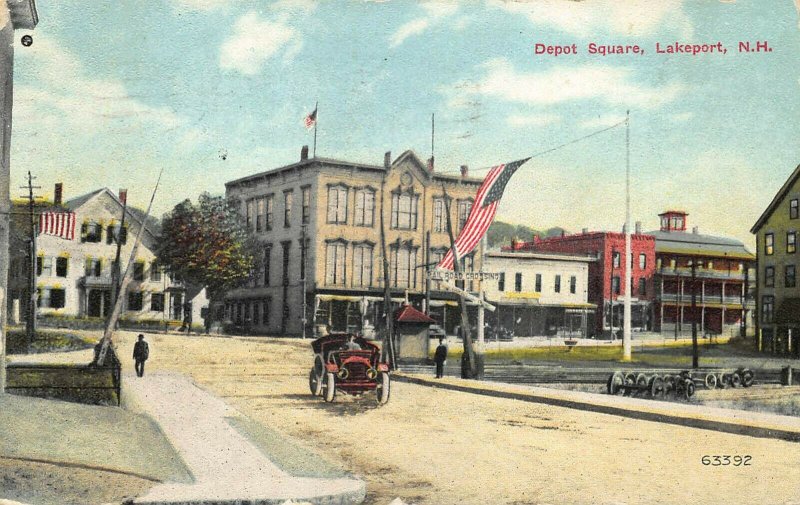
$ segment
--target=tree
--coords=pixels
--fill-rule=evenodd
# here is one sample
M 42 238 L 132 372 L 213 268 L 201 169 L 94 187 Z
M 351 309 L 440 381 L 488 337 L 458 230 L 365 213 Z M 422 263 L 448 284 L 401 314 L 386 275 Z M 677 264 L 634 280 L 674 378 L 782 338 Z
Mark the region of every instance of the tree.
M 198 203 L 194 204 L 188 199 L 178 204 L 163 218 L 157 256 L 160 263 L 176 278 L 189 283 L 206 287 L 211 298 L 215 298 L 228 289 L 234 288 L 250 277 L 257 264 L 256 243 L 238 212 L 236 202 L 204 193 L 198 197 Z

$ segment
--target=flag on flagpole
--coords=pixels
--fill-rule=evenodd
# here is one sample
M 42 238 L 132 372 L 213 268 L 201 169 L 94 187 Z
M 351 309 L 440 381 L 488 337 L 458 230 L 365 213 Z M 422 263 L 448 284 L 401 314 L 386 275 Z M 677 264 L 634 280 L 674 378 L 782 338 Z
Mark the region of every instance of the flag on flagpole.
M 39 225 L 39 234 L 53 235 L 68 240 L 74 240 L 76 219 L 74 213 L 70 212 L 44 212 L 40 214 Z
M 317 117 L 317 109 L 315 106 L 315 109 L 309 114 L 304 118 L 304 124 L 306 128 L 310 130 L 311 129 L 316 125 Z
M 476 198 L 468 217 L 455 242 L 459 257 L 463 257 L 475 248 L 490 226 L 496 214 L 497 207 L 507 184 L 511 177 L 519 167 L 531 158 L 526 158 L 506 164 L 501 164 L 492 168 L 477 191 Z M 453 268 L 454 254 L 451 248 L 436 267 L 449 270 Z

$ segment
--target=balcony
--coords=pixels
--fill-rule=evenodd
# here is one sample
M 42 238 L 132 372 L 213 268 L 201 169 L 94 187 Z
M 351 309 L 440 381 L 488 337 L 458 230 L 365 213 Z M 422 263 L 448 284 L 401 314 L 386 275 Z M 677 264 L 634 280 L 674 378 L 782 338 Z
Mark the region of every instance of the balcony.
M 95 276 L 87 276 L 81 277 L 79 281 L 84 287 L 89 288 L 109 288 L 113 285 L 112 280 L 110 273 L 105 275 Z
M 714 295 L 708 295 L 702 296 L 701 293 L 697 293 L 696 301 L 698 305 L 723 305 L 732 308 L 741 308 L 742 301 L 740 296 L 727 296 L 723 297 L 718 294 Z M 680 302 L 681 305 L 691 305 L 691 292 L 686 292 L 682 295 L 670 293 L 665 293 L 658 298 L 659 301 L 669 304 L 674 304 Z M 746 302 L 746 307 L 751 308 L 755 307 L 755 300 L 750 296 Z
M 697 268 L 695 272 L 696 278 L 701 279 L 730 280 L 743 282 L 745 279 L 745 271 L 730 271 L 701 268 Z M 689 267 L 679 267 L 677 268 L 663 268 L 656 271 L 656 274 L 668 278 L 691 278 L 693 270 Z M 749 279 L 752 284 L 755 280 L 754 275 L 750 275 Z

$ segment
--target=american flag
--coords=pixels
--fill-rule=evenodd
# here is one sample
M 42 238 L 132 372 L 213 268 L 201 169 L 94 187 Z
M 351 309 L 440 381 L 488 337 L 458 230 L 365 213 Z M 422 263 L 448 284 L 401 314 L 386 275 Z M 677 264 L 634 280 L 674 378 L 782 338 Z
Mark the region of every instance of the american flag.
M 40 214 L 39 225 L 39 230 L 40 234 L 45 234 L 57 236 L 69 240 L 74 240 L 76 221 L 75 214 L 71 212 L 44 212 Z
M 316 125 L 317 117 L 317 107 L 315 107 L 314 111 L 307 115 L 304 119 L 304 124 L 307 129 L 311 129 Z
M 455 242 L 459 257 L 462 257 L 473 250 L 489 228 L 496 214 L 497 207 L 508 182 L 517 169 L 531 158 L 527 158 L 505 164 L 501 164 L 492 168 L 477 191 L 475 202 L 466 221 Z M 454 258 L 452 249 L 450 249 L 437 266 L 437 268 L 452 270 Z

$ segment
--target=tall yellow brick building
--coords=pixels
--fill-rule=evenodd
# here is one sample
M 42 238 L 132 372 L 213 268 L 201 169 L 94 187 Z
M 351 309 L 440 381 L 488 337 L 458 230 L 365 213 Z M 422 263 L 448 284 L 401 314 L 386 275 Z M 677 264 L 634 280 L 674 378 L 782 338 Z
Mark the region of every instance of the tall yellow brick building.
M 314 327 L 326 326 L 333 331 L 369 331 L 382 324 L 383 304 L 383 262 L 380 239 L 380 219 L 382 214 L 385 223 L 390 285 L 393 298 L 399 302 L 407 293 L 410 300 L 420 308 L 426 295 L 426 264 L 437 261 L 449 248 L 443 187 L 451 198 L 451 217 L 456 235 L 466 220 L 481 179 L 468 177 L 468 167 L 462 167 L 460 176 L 435 173 L 410 150 L 393 160 L 387 151 L 383 163 L 375 165 L 308 156 L 308 149 L 304 146 L 299 162 L 225 183 L 226 195 L 240 202 L 242 216 L 260 243 L 263 253 L 262 265 L 246 286 L 229 292 L 226 297 L 226 318 L 244 330 L 259 334 L 300 335 L 304 332 L 310 336 Z M 435 281 L 431 287 L 431 316 L 448 328 L 459 323 L 454 295 L 438 290 Z M 481 258 L 476 252 L 463 259 L 466 270 L 478 270 Z

